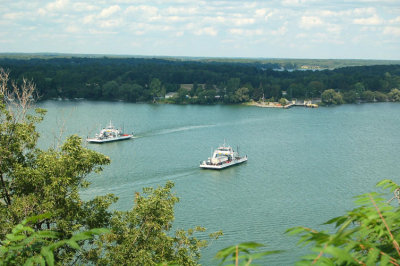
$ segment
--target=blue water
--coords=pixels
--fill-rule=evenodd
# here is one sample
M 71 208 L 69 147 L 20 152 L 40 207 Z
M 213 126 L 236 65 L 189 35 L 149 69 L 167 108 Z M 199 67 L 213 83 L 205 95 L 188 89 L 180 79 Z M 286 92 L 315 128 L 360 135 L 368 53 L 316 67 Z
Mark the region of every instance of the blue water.
M 322 223 L 353 208 L 353 196 L 375 190 L 375 183 L 385 178 L 397 180 L 400 172 L 398 160 L 400 153 L 400 105 L 392 103 L 349 105 L 317 109 L 295 108 L 286 110 L 240 106 L 225 106 L 165 105 L 94 102 L 60 102 L 50 101 L 39 104 L 49 112 L 40 126 L 42 147 L 56 145 L 68 135 L 92 136 L 111 120 L 127 132 L 133 131 L 137 138 L 129 141 L 87 146 L 110 157 L 113 162 L 99 175 L 90 175 L 92 183 L 89 189 L 82 191 L 82 197 L 87 198 L 112 192 L 120 198 L 114 209 L 126 210 L 132 208 L 134 192 L 148 186 L 164 185 L 167 180 L 172 180 L 176 185 L 174 189 L 181 201 L 176 205 L 174 227 L 187 229 L 199 225 L 206 227 L 208 233 L 219 230 L 224 231 L 224 236 L 203 250 L 201 262 L 205 266 L 219 263 L 212 259 L 217 251 L 227 246 L 247 241 L 255 241 L 266 245 L 270 249 L 281 249 L 287 252 L 266 258 L 262 264 L 275 265 L 291 265 L 307 251 L 296 246 L 297 238 L 283 234 L 288 228 L 301 225 L 319 229 L 327 229 Z M 225 141 L 250 158 L 247 163 L 220 171 L 201 170 L 198 166 L 200 161 L 210 156 L 212 150 Z

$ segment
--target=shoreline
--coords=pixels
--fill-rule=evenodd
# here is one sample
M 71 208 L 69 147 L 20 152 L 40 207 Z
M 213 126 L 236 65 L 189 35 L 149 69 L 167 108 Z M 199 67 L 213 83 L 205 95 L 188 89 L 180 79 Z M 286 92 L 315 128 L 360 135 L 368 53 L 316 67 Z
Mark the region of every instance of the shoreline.
M 156 105 L 161 104 L 184 105 L 205 105 L 203 106 L 212 105 L 232 105 L 253 106 L 261 108 L 269 108 L 288 109 L 292 107 L 299 107 L 314 108 L 336 106 L 354 104 L 358 105 L 363 104 L 389 103 L 396 103 L 399 101 L 377 101 L 373 102 L 365 101 L 361 101 L 353 103 L 333 104 L 323 104 L 319 102 L 315 103 L 311 103 L 311 101 L 290 102 L 286 105 L 282 106 L 279 102 L 266 102 L 262 103 L 253 101 L 240 103 L 218 103 L 210 104 L 188 103 L 176 103 L 160 101 L 154 102 L 133 102 L 122 100 L 99 100 L 80 98 L 69 99 L 67 98 L 52 98 L 54 99 L 49 99 L 39 100 L 35 102 L 38 103 L 49 101 L 54 102 L 86 102 L 84 101 L 93 102 L 117 102 L 121 103 L 144 104 L 152 104 Z
M 248 102 L 243 104 L 243 105 L 252 106 L 254 106 L 262 108 L 286 108 L 280 104 L 281 103 L 275 102 L 262 102 L 264 103 L 256 102 Z
M 261 102 L 263 103 L 257 102 L 252 102 L 244 103 L 244 105 L 260 107 L 261 108 L 273 108 L 288 109 L 292 107 L 296 107 L 317 108 L 319 107 L 319 105 L 315 103 L 312 103 L 312 101 L 304 101 L 306 100 L 298 102 L 294 101 L 288 101 L 286 105 L 282 105 L 281 103 L 275 102 Z

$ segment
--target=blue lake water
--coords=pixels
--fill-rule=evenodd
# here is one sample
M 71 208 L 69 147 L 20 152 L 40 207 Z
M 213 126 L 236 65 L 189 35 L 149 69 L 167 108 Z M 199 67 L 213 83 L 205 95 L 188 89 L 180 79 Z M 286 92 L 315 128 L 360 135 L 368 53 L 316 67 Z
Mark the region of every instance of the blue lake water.
M 129 103 L 48 101 L 38 104 L 49 111 L 39 127 L 42 147 L 56 145 L 69 134 L 77 134 L 84 138 L 92 136 L 110 121 L 137 136 L 135 140 L 87 146 L 110 157 L 113 162 L 99 175 L 90 175 L 92 185 L 81 193 L 84 199 L 113 192 L 120 200 L 112 208 L 126 210 L 132 208 L 134 192 L 141 191 L 143 187 L 162 185 L 169 179 L 175 183 L 175 191 L 181 200 L 176 206 L 174 227 L 187 229 L 199 225 L 206 227 L 209 233 L 221 229 L 225 235 L 203 251 L 201 262 L 205 266 L 219 263 L 212 259 L 217 251 L 227 246 L 247 241 L 255 241 L 266 245 L 270 249 L 281 249 L 287 252 L 269 257 L 262 263 L 270 265 L 292 265 L 306 251 L 296 246 L 297 238 L 283 234 L 287 228 L 302 225 L 322 230 L 322 223 L 353 208 L 353 196 L 375 190 L 375 184 L 383 178 L 398 180 L 400 169 L 400 104 L 388 103 L 353 105 L 314 109 L 294 108 L 288 110 L 238 106 L 217 105 L 213 106 L 133 104 Z M 200 161 L 210 156 L 212 150 L 225 141 L 250 158 L 245 164 L 220 171 L 201 170 L 198 166 Z

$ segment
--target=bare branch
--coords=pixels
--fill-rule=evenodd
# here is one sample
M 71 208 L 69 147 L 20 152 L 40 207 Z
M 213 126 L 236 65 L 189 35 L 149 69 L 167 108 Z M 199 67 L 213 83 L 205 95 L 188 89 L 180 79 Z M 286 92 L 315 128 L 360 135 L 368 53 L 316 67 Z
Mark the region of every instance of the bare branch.
M 7 108 L 14 120 L 14 122 L 18 122 L 23 121 L 26 117 L 27 111 L 32 108 L 36 96 L 37 99 L 36 87 L 34 83 L 23 78 L 21 86 L 19 86 L 13 81 L 10 85 L 9 76 L 10 72 L 0 67 L 0 95 L 4 95 L 4 101 L 7 106 Z

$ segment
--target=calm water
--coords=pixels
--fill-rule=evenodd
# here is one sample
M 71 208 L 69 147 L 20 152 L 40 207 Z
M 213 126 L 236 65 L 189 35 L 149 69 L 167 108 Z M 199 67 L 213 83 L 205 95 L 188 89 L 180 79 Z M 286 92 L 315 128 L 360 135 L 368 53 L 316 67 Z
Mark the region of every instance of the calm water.
M 40 127 L 42 135 L 41 146 L 55 145 L 61 131 L 63 138 L 70 134 L 77 134 L 83 137 L 97 133 L 99 129 L 111 120 L 118 126 L 124 126 L 126 132 L 133 131 L 138 138 L 128 141 L 88 146 L 93 149 L 109 156 L 113 162 L 101 174 L 91 176 L 92 186 L 81 193 L 84 198 L 110 193 L 116 194 L 120 199 L 114 208 L 124 210 L 132 208 L 134 191 L 141 191 L 142 187 L 162 185 L 168 180 L 176 182 L 175 190 L 181 200 L 177 205 L 175 227 L 187 229 L 197 225 L 205 226 L 209 232 L 223 230 L 224 236 L 204 250 L 201 262 L 204 266 L 218 264 L 212 258 L 218 250 L 230 245 L 246 241 L 256 241 L 264 244 L 271 249 L 284 249 L 285 253 L 268 258 L 264 263 L 270 265 L 291 265 L 305 252 L 296 246 L 298 238 L 284 235 L 286 229 L 299 225 L 322 229 L 321 224 L 329 219 L 342 214 L 353 207 L 353 196 L 373 190 L 376 183 L 383 178 L 398 180 L 400 169 L 398 161 L 400 153 L 400 104 L 384 103 L 380 104 L 344 105 L 339 107 L 314 109 L 296 108 L 286 110 L 239 106 L 191 106 L 88 102 L 46 102 L 39 104 L 49 112 Z M 198 163 L 210 156 L 211 150 L 225 140 L 232 146 L 239 146 L 240 153 L 249 155 L 248 163 L 221 171 L 200 170 Z

